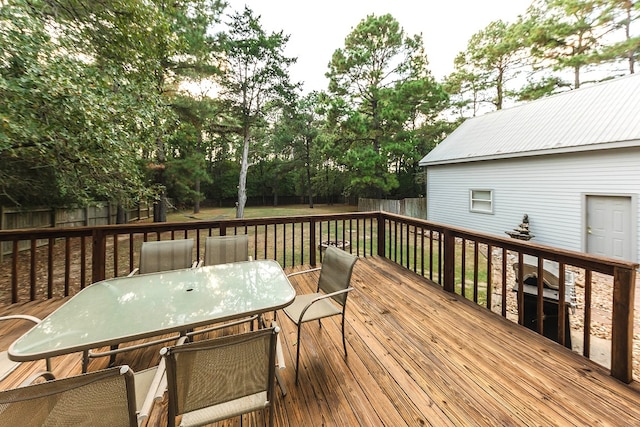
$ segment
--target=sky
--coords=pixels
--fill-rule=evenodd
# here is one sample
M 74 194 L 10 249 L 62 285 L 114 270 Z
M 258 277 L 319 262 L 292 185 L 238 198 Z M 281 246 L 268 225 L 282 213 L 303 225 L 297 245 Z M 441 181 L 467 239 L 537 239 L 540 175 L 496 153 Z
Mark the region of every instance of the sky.
M 298 58 L 297 63 L 289 67 L 293 82 L 304 82 L 304 92 L 327 89 L 328 81 L 324 76 L 334 50 L 344 47 L 344 39 L 367 15 L 374 14 L 378 16 L 390 13 L 398 22 L 408 35 L 422 34 L 430 69 L 434 77 L 440 81 L 453 70 L 453 62 L 456 55 L 465 50 L 469 39 L 475 33 L 485 28 L 490 22 L 500 19 L 506 22 L 514 22 L 517 17 L 525 13 L 532 0 L 369 0 L 324 0 L 320 1 L 298 0 L 226 0 L 229 4 L 228 13 L 232 10 L 242 11 L 245 5 L 261 18 L 262 27 L 269 33 L 281 31 L 290 38 L 285 50 L 286 56 Z

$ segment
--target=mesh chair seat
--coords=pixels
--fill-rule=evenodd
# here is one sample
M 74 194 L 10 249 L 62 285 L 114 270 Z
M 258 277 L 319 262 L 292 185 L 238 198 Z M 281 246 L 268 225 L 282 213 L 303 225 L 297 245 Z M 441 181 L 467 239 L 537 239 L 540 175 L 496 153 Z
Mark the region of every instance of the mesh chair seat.
M 315 299 L 323 296 L 325 294 L 319 293 L 314 293 L 312 294 L 306 294 L 297 296 L 292 304 L 283 309 L 287 316 L 296 324 L 331 316 L 341 314 L 342 310 L 328 299 L 319 300 L 311 305 L 309 307 L 302 318 L 300 317 L 305 307 Z
M 220 404 L 198 410 L 183 415 L 180 423 L 180 427 L 192 427 L 205 425 L 213 422 L 230 418 L 254 411 L 265 409 L 265 404 L 268 400 L 266 391 L 263 391 L 227 402 L 220 403 Z

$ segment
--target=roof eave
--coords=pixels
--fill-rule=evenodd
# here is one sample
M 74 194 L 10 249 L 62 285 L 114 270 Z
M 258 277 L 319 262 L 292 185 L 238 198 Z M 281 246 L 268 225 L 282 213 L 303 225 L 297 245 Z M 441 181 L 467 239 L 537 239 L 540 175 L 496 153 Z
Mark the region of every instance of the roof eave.
M 580 152 L 597 151 L 623 148 L 640 147 L 640 140 L 635 139 L 633 140 L 609 142 L 586 145 L 544 149 L 540 150 L 526 151 L 511 153 L 500 153 L 484 156 L 477 156 L 473 157 L 445 159 L 430 161 L 420 161 L 419 166 L 424 167 L 429 166 L 464 163 L 504 159 L 519 158 Z

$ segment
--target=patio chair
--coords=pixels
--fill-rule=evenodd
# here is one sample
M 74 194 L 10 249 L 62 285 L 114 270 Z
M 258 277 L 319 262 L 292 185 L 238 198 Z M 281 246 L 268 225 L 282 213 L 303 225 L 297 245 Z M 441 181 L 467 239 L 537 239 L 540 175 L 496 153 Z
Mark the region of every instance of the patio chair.
M 12 361 L 8 357 L 7 351 L 2 351 L 0 354 L 0 382 L 5 378 L 19 366 L 20 366 L 21 362 Z M 27 315 L 8 315 L 4 316 L 0 316 L 0 321 L 17 320 L 23 320 L 30 321 L 36 324 L 40 323 L 42 321 L 38 318 L 33 316 Z M 46 358 L 46 371 L 51 371 L 51 364 L 50 359 Z
M 250 260 L 248 249 L 248 237 L 245 233 L 240 235 L 218 236 L 211 236 L 206 238 L 205 243 L 205 252 L 204 265 L 208 266 L 233 262 L 246 261 Z
M 116 427 L 121 426 L 138 427 L 148 416 L 154 401 L 154 381 L 161 375 L 157 367 L 135 373 L 126 365 L 61 379 L 52 379 L 52 375 L 43 376 L 50 381 L 31 384 L 0 392 L 0 425 L 7 426 L 39 427 L 47 425 L 58 426 Z
M 192 255 L 194 244 L 194 239 L 180 239 L 176 240 L 154 241 L 142 242 L 139 267 L 133 270 L 129 275 L 150 273 L 194 267 L 198 264 L 192 262 Z
M 293 303 L 282 310 L 297 325 L 296 385 L 298 381 L 299 362 L 301 342 L 301 327 L 303 323 L 317 319 L 320 327 L 322 318 L 338 315 L 342 315 L 342 322 L 341 327 L 344 352 L 347 357 L 347 351 L 344 329 L 345 325 L 345 312 L 348 293 L 354 289 L 350 284 L 352 273 L 357 257 L 333 246 L 328 246 L 325 252 L 321 267 L 289 274 L 288 277 L 320 270 L 320 275 L 316 293 L 297 295 Z
M 166 361 L 168 390 L 168 427 L 175 427 L 176 416 L 182 415 L 180 426 L 199 426 L 230 418 L 269 407 L 269 426 L 273 425 L 273 407 L 276 347 L 278 328 L 266 328 L 254 331 L 186 344 L 162 349 L 161 354 Z

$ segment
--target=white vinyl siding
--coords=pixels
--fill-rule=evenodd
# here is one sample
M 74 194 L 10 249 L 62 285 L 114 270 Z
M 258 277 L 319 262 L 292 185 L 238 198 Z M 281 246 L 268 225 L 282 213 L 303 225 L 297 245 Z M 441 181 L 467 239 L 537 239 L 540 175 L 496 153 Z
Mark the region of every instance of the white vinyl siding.
M 524 214 L 529 214 L 530 228 L 536 242 L 566 249 L 581 251 L 585 250 L 584 231 L 584 201 L 588 194 L 613 195 L 638 195 L 640 188 L 640 148 L 629 148 L 557 155 L 452 164 L 427 167 L 427 219 L 433 221 L 504 236 L 520 224 Z M 490 188 L 493 192 L 493 215 L 477 215 L 469 210 L 469 192 L 471 188 L 485 189 Z M 637 224 L 640 213 L 636 196 L 631 210 Z M 640 239 L 640 227 L 635 228 L 636 242 Z M 634 244 L 636 255 L 640 245 Z M 499 203 L 494 199 L 499 195 Z
M 482 213 L 493 213 L 493 194 L 491 190 L 481 189 L 471 189 L 469 192 L 469 208 L 471 212 Z

